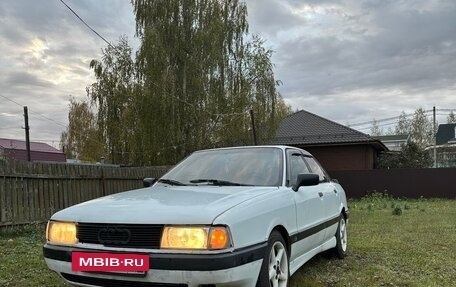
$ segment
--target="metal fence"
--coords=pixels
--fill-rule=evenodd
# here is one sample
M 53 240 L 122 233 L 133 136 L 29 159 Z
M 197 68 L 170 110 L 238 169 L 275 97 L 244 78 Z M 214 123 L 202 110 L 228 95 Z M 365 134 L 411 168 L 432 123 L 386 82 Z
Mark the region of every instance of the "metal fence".
M 136 168 L 128 167 L 107 167 L 101 166 L 19 162 L 0 163 L 0 226 L 13 225 L 47 221 L 53 213 L 69 206 L 95 198 L 136 188 L 142 187 L 142 179 L 146 177 L 161 177 L 170 167 L 140 167 Z
M 339 181 L 346 191 L 347 197 L 352 198 L 359 198 L 371 192 L 380 192 L 387 193 L 395 197 L 420 198 L 420 197 L 429 198 L 445 198 L 456 199 L 456 186 L 455 182 L 456 174 L 456 168 L 442 168 L 430 169 L 384 169 L 372 170 L 350 171 L 336 171 L 328 172 L 331 176 Z

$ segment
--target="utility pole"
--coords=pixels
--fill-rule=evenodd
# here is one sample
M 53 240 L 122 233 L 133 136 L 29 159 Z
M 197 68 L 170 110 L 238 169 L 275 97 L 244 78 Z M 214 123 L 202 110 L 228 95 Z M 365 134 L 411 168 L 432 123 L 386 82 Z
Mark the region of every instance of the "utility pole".
M 257 141 L 256 132 L 254 116 L 253 109 L 250 109 L 251 122 L 252 126 L 253 137 L 254 141 L 254 145 L 257 145 Z
M 434 143 L 433 154 L 434 164 L 434 168 L 437 168 L 437 160 L 436 139 L 436 109 L 434 105 L 433 110 L 433 137 Z
M 30 129 L 28 119 L 28 110 L 27 106 L 24 106 L 24 112 L 25 128 L 26 145 L 27 157 L 27 161 L 31 161 L 30 143 L 29 131 Z

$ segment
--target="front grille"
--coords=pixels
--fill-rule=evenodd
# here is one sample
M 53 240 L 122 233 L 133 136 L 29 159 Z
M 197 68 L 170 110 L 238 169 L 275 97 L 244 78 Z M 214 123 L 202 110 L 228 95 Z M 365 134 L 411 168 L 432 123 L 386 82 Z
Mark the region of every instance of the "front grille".
M 187 284 L 180 284 L 160 283 L 133 281 L 116 280 L 110 279 L 98 278 L 83 276 L 69 274 L 65 273 L 60 274 L 67 280 L 74 283 L 84 284 L 97 286 L 104 287 L 187 287 Z
M 84 243 L 102 244 L 108 247 L 126 247 L 137 248 L 160 249 L 160 242 L 164 226 L 162 225 L 138 224 L 111 224 L 89 223 L 78 223 L 77 228 L 77 235 L 79 242 Z

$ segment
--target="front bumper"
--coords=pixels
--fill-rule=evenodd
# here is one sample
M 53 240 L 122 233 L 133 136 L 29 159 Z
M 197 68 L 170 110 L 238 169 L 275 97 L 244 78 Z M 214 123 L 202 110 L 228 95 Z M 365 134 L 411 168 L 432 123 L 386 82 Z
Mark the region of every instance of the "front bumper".
M 157 253 L 149 254 L 150 269 L 144 277 L 137 277 L 114 274 L 106 274 L 83 272 L 74 272 L 71 268 L 71 255 L 72 251 L 93 252 L 107 252 L 107 250 L 101 250 L 61 247 L 46 244 L 43 248 L 43 253 L 48 267 L 62 276 L 67 282 L 76 286 L 106 286 L 113 287 L 120 286 L 157 287 L 197 287 L 214 286 L 218 287 L 255 286 L 261 266 L 262 260 L 268 244 L 264 243 L 231 252 L 218 254 L 181 254 Z M 133 250 L 130 252 L 139 252 L 139 250 Z

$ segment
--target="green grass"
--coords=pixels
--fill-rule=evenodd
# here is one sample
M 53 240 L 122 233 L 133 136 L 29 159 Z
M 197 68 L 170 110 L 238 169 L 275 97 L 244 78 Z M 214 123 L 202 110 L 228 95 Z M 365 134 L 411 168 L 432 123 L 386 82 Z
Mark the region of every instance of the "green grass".
M 440 200 L 394 200 L 390 197 L 379 194 L 374 194 L 361 200 L 348 202 L 351 214 L 349 225 L 349 255 L 343 260 L 339 260 L 329 252 L 317 256 L 307 263 L 292 277 L 291 287 L 322 286 L 421 286 L 456 286 L 456 201 Z M 397 210 L 402 210 L 399 216 Z
M 42 247 L 45 240 L 44 237 L 45 227 L 41 225 L 35 225 L 18 228 L 9 228 L 0 230 L 0 287 L 13 287 L 44 286 L 51 287 L 66 286 L 56 273 L 50 272 L 45 263 L 42 254 Z
M 349 255 L 343 260 L 339 260 L 329 252 L 318 255 L 302 267 L 291 279 L 290 287 L 353 286 L 440 286 L 456 286 L 456 200 L 398 200 L 379 194 L 374 194 L 361 200 L 353 200 L 349 202 L 351 215 L 349 223 Z M 19 286 L 23 287 L 34 286 L 65 286 L 62 280 L 54 273 L 48 270 L 42 257 L 44 226 L 28 226 L 26 227 L 0 230 L 0 286 Z

